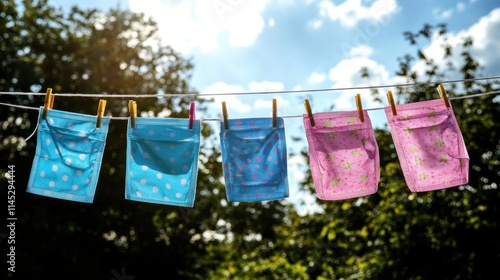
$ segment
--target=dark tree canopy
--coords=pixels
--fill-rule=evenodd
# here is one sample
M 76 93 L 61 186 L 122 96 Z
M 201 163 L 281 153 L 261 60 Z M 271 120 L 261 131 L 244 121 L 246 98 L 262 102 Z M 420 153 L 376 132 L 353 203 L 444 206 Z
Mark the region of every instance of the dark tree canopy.
M 220 153 L 215 145 L 202 145 L 195 208 L 186 208 L 133 202 L 124 199 L 126 135 L 126 121 L 111 121 L 94 204 L 85 204 L 55 199 L 24 193 L 37 141 L 24 139 L 34 130 L 38 113 L 1 106 L 2 126 L 0 132 L 1 141 L 2 181 L 8 165 L 15 165 L 16 171 L 17 242 L 16 273 L 9 276 L 24 279 L 111 279 L 113 269 L 120 273 L 123 267 L 128 274 L 150 280 L 160 275 L 173 275 L 177 278 L 205 278 L 209 271 L 217 267 L 229 249 L 252 245 L 244 239 L 257 234 L 262 242 L 275 239 L 274 226 L 282 223 L 289 208 L 278 202 L 237 204 L 227 202 L 221 176 Z M 140 15 L 116 9 L 105 12 L 74 8 L 67 14 L 48 5 L 46 0 L 24 1 L 18 6 L 14 0 L 0 2 L 0 27 L 3 38 L 0 42 L 0 91 L 29 92 L 45 92 L 45 88 L 53 88 L 54 93 L 94 93 L 146 95 L 196 93 L 189 85 L 192 64 L 169 47 L 164 46 L 158 37 L 156 24 Z M 187 118 L 190 101 L 196 100 L 199 104 L 197 111 L 204 111 L 204 99 L 189 97 L 168 98 L 157 97 L 137 99 L 139 115 L 156 116 L 161 112 L 168 117 Z M 56 97 L 54 109 L 94 115 L 100 98 Z M 36 107 L 43 105 L 43 96 L 2 96 L 2 102 Z M 106 115 L 128 116 L 127 106 L 128 98 L 112 98 L 108 100 Z M 207 143 L 213 142 L 214 134 L 209 125 L 204 125 L 201 132 Z
M 500 263 L 500 230 L 498 222 L 500 194 L 498 190 L 500 156 L 499 117 L 500 104 L 495 100 L 495 94 L 472 99 L 459 99 L 452 102 L 470 157 L 470 175 L 468 185 L 433 192 L 411 193 L 406 185 L 389 130 L 375 130 L 381 158 L 381 181 L 376 195 L 334 203 L 327 202 L 321 203 L 326 215 L 309 217 L 321 226 L 311 235 L 320 237 L 313 252 L 303 256 L 319 255 L 321 260 L 310 258 L 315 263 L 312 275 L 330 279 L 491 279 L 496 273 L 495 264 Z M 404 78 L 410 83 L 419 83 L 415 88 L 397 88 L 398 102 L 407 103 L 439 98 L 434 81 L 440 81 L 453 74 L 455 78 L 470 79 L 481 75 L 479 63 L 469 54 L 473 39 L 464 38 L 461 46 L 443 45 L 442 61 L 434 61 L 426 57 L 419 44 L 426 45 L 435 31 L 446 38 L 446 25 L 425 26 L 415 33 L 407 32 L 403 35 L 410 45 L 415 47 L 416 55 L 408 54 L 399 59 L 400 68 L 396 75 Z M 455 84 L 447 91 L 450 97 L 481 93 L 499 89 L 498 82 L 466 81 L 460 84 Z M 424 62 L 426 66 L 425 73 L 419 73 L 412 67 L 419 62 Z M 461 61 L 454 61 L 451 54 L 455 51 L 460 52 Z M 366 67 L 360 74 L 366 78 L 371 77 Z M 312 189 L 310 174 L 304 186 Z M 386 97 L 375 91 L 374 98 L 381 99 Z

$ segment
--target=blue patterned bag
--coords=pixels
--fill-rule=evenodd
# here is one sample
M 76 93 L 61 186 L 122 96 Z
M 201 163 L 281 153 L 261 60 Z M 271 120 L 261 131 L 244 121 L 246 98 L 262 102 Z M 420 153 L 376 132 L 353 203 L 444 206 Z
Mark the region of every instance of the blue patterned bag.
M 201 125 L 199 120 L 194 120 L 192 130 L 188 127 L 189 121 L 188 119 L 135 118 L 135 128 L 131 128 L 129 120 L 127 135 L 127 146 L 126 199 L 137 201 L 178 206 L 190 207 L 194 205 L 198 167 L 198 159 L 200 144 Z
M 92 203 L 94 198 L 102 160 L 110 119 L 109 117 L 102 117 L 102 123 L 100 128 L 96 128 L 96 116 L 86 115 L 56 110 L 48 110 L 46 119 L 42 119 L 43 107 L 39 111 L 39 120 L 36 151 L 28 184 L 27 192 L 50 197 L 81 202 Z
M 221 131 L 220 136 L 223 168 L 228 201 L 249 202 L 256 201 L 275 200 L 288 197 L 289 193 L 287 175 L 287 154 L 283 118 L 276 118 L 277 128 L 272 128 L 272 118 L 251 118 L 247 119 L 232 119 L 228 120 L 229 129 L 225 129 L 224 125 L 221 121 Z

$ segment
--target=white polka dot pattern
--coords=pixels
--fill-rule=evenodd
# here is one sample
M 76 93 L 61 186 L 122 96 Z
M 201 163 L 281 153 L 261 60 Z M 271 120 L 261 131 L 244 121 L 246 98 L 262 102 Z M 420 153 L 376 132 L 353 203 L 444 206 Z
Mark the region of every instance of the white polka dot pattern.
M 103 117 L 100 130 L 95 128 L 95 116 L 60 111 L 53 109 L 48 111 L 46 120 L 40 118 L 37 139 L 37 153 L 34 159 L 28 185 L 27 192 L 63 199 L 88 203 L 93 201 L 99 173 L 101 166 L 104 146 L 109 126 L 109 117 Z M 38 113 L 42 114 L 43 109 Z
M 127 160 L 126 199 L 147 202 L 192 207 L 194 203 L 194 199 L 198 166 L 198 158 L 200 143 L 200 126 L 199 121 L 195 121 L 194 129 L 189 129 L 187 120 L 163 119 L 137 119 L 135 129 L 128 129 L 127 142 L 128 147 Z

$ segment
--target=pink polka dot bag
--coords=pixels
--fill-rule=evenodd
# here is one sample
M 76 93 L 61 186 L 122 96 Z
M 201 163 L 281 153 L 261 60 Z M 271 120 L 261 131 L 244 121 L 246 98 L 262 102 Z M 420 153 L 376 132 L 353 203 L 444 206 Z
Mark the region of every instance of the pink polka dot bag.
M 43 120 L 43 106 L 39 113 L 39 119 L 36 151 L 28 184 L 27 192 L 44 196 L 92 204 L 100 171 L 110 118 L 103 116 L 100 128 L 96 128 L 96 116 L 86 115 L 56 110 L 52 109 L 47 111 L 47 116 Z
M 310 167 L 318 198 L 322 200 L 342 200 L 369 195 L 377 192 L 380 175 L 379 152 L 371 122 L 367 113 L 363 110 L 364 122 L 360 121 L 358 111 L 326 112 L 313 114 L 314 126 L 311 125 L 311 120 L 307 114 L 302 115 L 309 148 Z
M 384 109 L 389 122 L 392 136 L 407 185 L 412 192 L 423 192 L 447 188 L 467 184 L 468 178 L 469 158 L 462 135 L 451 106 L 447 108 L 443 99 L 432 100 L 407 104 L 396 105 L 396 115 L 394 116 L 390 106 Z
M 199 120 L 191 120 L 192 128 L 189 127 L 190 120 L 186 119 L 158 118 L 135 118 L 135 127 L 131 129 L 131 122 L 128 123 L 127 142 L 126 185 L 125 198 L 129 200 L 152 203 L 188 207 L 193 207 L 194 203 L 198 170 L 198 158 L 200 147 L 200 132 L 201 125 Z

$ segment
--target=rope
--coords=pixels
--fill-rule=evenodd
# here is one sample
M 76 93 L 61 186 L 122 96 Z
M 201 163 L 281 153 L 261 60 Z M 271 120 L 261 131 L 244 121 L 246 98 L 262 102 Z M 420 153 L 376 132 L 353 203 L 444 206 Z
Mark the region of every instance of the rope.
M 280 94 L 299 93 L 332 92 L 336 91 L 359 90 L 383 88 L 398 87 L 417 87 L 425 85 L 445 84 L 467 82 L 500 79 L 500 76 L 495 76 L 491 77 L 485 77 L 466 79 L 448 80 L 437 82 L 409 83 L 384 85 L 369 86 L 349 87 L 328 88 L 314 89 L 292 90 L 270 91 L 242 92 L 216 93 L 204 93 L 200 94 L 196 93 L 176 94 L 156 94 L 140 95 L 118 94 L 99 94 L 77 93 L 58 93 L 53 95 L 60 97 L 80 97 L 103 98 L 150 98 L 173 97 L 197 97 L 224 96 L 231 95 L 235 96 L 244 95 L 257 95 Z M 45 93 L 21 92 L 0 92 L 0 95 L 9 95 L 20 96 L 24 95 L 31 96 L 36 96 L 45 95 Z
M 454 97 L 448 98 L 451 100 L 455 100 L 473 98 L 489 95 L 499 94 L 500 90 L 496 91 L 493 91 L 482 93 Z M 0 105 L 17 108 L 30 110 L 34 110 L 38 111 L 40 107 L 34 107 L 18 105 L 7 103 L 0 103 Z M 204 122 L 219 121 L 221 121 L 221 119 L 217 118 L 201 118 L 200 120 Z M 301 118 L 304 116 L 300 115 L 292 115 L 288 116 L 279 116 L 282 118 Z M 115 120 L 127 120 L 130 118 L 128 117 L 109 117 L 110 119 Z M 377 107 L 373 108 L 369 108 L 363 110 L 370 111 L 382 110 L 385 108 L 383 107 Z

